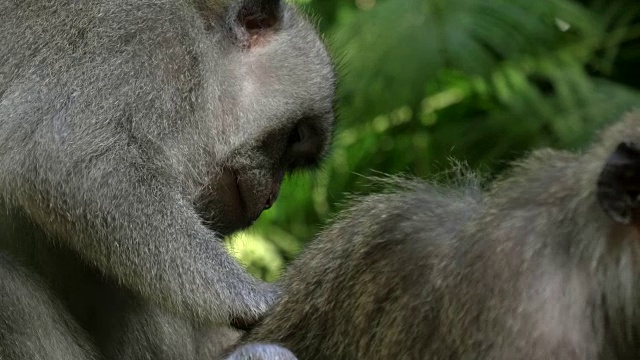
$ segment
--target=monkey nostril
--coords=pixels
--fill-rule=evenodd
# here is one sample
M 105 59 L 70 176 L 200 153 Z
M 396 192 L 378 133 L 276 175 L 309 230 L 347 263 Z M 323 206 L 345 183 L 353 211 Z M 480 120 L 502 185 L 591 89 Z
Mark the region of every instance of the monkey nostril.
M 288 141 L 289 146 L 292 146 L 303 143 L 309 138 L 309 130 L 303 125 L 298 124 L 295 128 L 294 128 L 289 136 Z
M 320 159 L 321 159 L 323 135 L 318 133 L 318 129 L 315 128 L 307 122 L 312 121 L 305 118 L 301 120 L 291 131 L 287 139 L 287 144 L 284 156 L 285 165 L 288 170 L 293 170 L 316 167 Z
M 288 144 L 291 146 L 299 143 L 302 142 L 303 136 L 302 138 L 302 134 L 300 130 L 300 126 L 296 126 L 293 130 L 289 136 L 288 140 Z

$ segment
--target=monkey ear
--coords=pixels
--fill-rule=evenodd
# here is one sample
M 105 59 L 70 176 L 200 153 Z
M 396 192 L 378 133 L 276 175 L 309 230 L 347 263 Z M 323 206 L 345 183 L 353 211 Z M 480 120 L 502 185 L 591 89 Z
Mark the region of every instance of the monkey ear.
M 238 2 L 236 6 L 232 7 L 230 17 L 228 21 L 234 41 L 241 47 L 250 49 L 261 45 L 281 26 L 283 18 L 283 7 L 280 0 L 243 0 Z
M 619 144 L 615 150 L 608 159 L 599 177 L 597 185 L 597 196 L 600 203 L 604 210 L 611 219 L 618 223 L 627 225 L 635 221 L 640 221 L 637 217 L 640 209 L 640 143 L 634 142 L 624 142 Z

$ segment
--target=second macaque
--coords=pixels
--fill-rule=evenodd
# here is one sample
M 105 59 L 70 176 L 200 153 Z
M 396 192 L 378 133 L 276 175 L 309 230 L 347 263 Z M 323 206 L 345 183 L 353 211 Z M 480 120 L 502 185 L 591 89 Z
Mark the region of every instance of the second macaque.
M 598 141 L 583 154 L 546 150 L 537 151 L 513 166 L 512 170 L 483 192 L 472 176 L 462 180 L 459 186 L 445 188 L 421 182 L 403 182 L 396 193 L 369 196 L 358 201 L 322 233 L 290 267 L 283 282 L 283 296 L 264 321 L 243 340 L 242 352 L 251 349 L 260 357 L 260 343 L 280 344 L 302 359 L 420 359 L 563 360 L 570 359 L 595 360 L 640 359 L 640 113 L 630 114 L 604 132 Z

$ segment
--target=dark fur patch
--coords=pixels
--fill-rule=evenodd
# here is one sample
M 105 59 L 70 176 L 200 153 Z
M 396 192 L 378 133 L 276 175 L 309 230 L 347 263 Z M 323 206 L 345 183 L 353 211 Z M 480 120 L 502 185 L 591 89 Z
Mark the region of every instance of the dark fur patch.
M 232 22 L 232 32 L 238 45 L 247 48 L 251 48 L 259 46 L 268 38 L 270 34 L 277 30 L 282 20 L 282 8 L 280 0 L 246 0 L 240 3 L 240 8 L 234 12 L 236 16 Z
M 640 144 L 633 142 L 624 142 L 619 144 L 615 151 L 611 154 L 604 167 L 598 180 L 597 189 L 597 194 L 599 202 L 609 217 L 616 222 L 627 225 L 640 222 Z

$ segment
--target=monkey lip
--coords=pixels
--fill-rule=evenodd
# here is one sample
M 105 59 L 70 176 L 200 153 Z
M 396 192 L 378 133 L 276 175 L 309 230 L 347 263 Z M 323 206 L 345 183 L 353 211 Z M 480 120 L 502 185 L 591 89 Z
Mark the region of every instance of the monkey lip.
M 236 204 L 242 213 L 244 214 L 248 211 L 246 210 L 247 206 L 243 193 L 242 188 L 240 181 L 240 178 L 235 170 L 232 174 L 233 178 L 233 182 L 235 183 L 235 189 L 234 187 L 235 193 L 235 200 Z
M 233 175 L 235 182 L 236 201 L 240 211 L 244 216 L 250 225 L 254 223 L 259 217 L 263 211 L 271 208 L 277 199 L 284 174 L 284 172 L 278 173 L 272 180 L 266 191 L 255 191 L 254 187 L 250 186 L 242 181 L 242 177 L 235 171 Z M 247 195 L 255 194 L 256 192 L 255 201 L 251 201 L 252 197 Z

